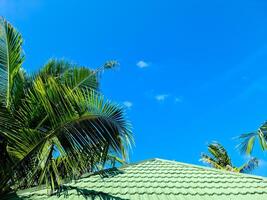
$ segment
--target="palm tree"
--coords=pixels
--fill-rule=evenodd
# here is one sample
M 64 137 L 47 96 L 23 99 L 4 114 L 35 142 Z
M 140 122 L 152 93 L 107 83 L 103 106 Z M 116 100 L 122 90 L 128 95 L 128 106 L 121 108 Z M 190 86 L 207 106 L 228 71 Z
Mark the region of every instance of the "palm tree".
M 250 155 L 254 149 L 255 141 L 258 140 L 262 151 L 266 151 L 267 149 L 267 122 L 264 122 L 258 129 L 258 130 L 248 133 L 242 134 L 237 138 L 241 140 L 241 143 L 237 146 L 239 150 L 243 153 L 247 153 L 245 154 Z
M 62 60 L 51 60 L 37 73 L 33 75 L 26 74 L 22 67 L 24 59 L 22 48 L 22 36 L 6 19 L 0 18 L 0 194 L 5 192 L 12 188 L 28 187 L 45 183 L 53 191 L 68 179 L 78 177 L 85 172 L 97 170 L 100 165 L 104 165 L 111 158 L 110 154 L 127 159 L 127 150 L 133 141 L 131 127 L 126 118 L 122 107 L 105 99 L 99 90 L 99 76 L 104 70 L 114 68 L 117 63 L 113 61 L 108 62 L 95 70 Z
M 258 168 L 258 159 L 254 158 L 250 158 L 248 162 L 244 164 L 240 167 L 236 167 L 233 165 L 231 160 L 226 150 L 222 145 L 217 142 L 214 142 L 208 145 L 208 147 L 209 155 L 202 153 L 201 156 L 201 161 L 208 164 L 214 168 L 221 169 L 234 172 L 243 173 L 248 173 L 255 169 L 257 166 Z

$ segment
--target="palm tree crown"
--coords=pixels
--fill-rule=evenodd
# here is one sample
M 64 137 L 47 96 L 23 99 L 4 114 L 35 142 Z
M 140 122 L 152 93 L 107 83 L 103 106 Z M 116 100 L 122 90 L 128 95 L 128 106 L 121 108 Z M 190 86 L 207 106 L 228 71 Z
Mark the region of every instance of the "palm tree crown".
M 6 19 L 0 18 L 0 159 L 0 193 L 6 191 L 11 187 L 26 187 L 46 183 L 53 191 L 67 179 L 78 177 L 83 173 L 97 169 L 111 159 L 112 154 L 126 159 L 128 149 L 133 141 L 131 127 L 126 118 L 122 107 L 105 99 L 99 91 L 99 76 L 104 70 L 113 68 L 117 63 L 113 60 L 94 70 L 62 60 L 49 60 L 38 73 L 31 75 L 26 74 L 22 67 L 24 56 L 22 49 L 22 36 Z
M 204 153 L 201 154 L 201 161 L 208 164 L 213 167 L 219 169 L 228 170 L 228 171 L 244 173 L 248 173 L 255 169 L 257 166 L 258 168 L 258 159 L 254 158 L 250 158 L 249 161 L 240 167 L 236 167 L 233 165 L 231 160 L 226 150 L 220 143 L 216 142 L 213 142 L 208 145 L 208 150 L 210 155 L 208 155 Z

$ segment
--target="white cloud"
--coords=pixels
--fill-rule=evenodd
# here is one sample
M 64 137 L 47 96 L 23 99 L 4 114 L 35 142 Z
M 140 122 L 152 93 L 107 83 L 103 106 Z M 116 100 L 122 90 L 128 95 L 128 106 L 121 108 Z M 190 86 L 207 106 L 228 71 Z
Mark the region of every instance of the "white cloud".
M 149 63 L 146 62 L 142 60 L 139 61 L 135 64 L 140 68 L 145 68 L 149 66 Z
M 133 106 L 133 103 L 129 101 L 124 101 L 123 104 L 125 107 L 130 108 Z
M 161 95 L 156 95 L 155 98 L 157 101 L 163 101 L 170 95 L 166 94 L 159 94 Z
M 171 94 L 157 94 L 159 95 L 154 95 L 154 97 L 158 102 L 162 102 L 166 100 L 167 98 L 174 102 L 176 105 L 176 103 L 180 103 L 183 102 L 183 98 L 178 96 L 176 96 L 176 97 Z

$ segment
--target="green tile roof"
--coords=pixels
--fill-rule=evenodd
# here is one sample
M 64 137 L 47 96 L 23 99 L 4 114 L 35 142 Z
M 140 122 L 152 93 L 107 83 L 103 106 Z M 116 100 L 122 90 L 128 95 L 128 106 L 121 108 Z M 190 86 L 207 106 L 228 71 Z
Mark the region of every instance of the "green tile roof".
M 110 169 L 104 171 L 104 175 L 94 174 L 80 179 L 74 182 L 66 184 L 62 192 L 57 195 L 46 196 L 47 192 L 44 188 L 37 190 L 31 189 L 18 192 L 17 196 L 9 194 L 8 199 L 14 199 L 18 198 L 35 200 L 40 199 L 44 199 L 48 200 L 57 199 L 108 199 L 122 200 L 129 199 L 148 200 L 152 199 L 199 200 L 249 200 L 253 199 L 260 200 L 267 200 L 267 179 L 260 177 L 243 174 L 235 173 L 182 163 L 159 159 L 153 159 L 134 164 L 130 164 L 119 168 Z

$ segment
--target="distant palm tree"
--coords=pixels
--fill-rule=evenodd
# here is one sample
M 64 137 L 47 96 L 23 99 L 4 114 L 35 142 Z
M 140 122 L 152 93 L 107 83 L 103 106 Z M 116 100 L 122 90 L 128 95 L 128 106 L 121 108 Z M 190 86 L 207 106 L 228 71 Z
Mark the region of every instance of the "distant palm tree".
M 66 180 L 80 175 L 85 172 L 96 170 L 101 165 L 105 165 L 106 161 L 116 162 L 115 156 L 127 158 L 127 149 L 133 141 L 130 123 L 126 120 L 123 108 L 105 99 L 99 92 L 99 76 L 103 71 L 114 67 L 117 63 L 113 61 L 108 62 L 96 70 L 92 70 L 63 60 L 51 60 L 37 73 L 33 75 L 26 74 L 22 67 L 24 56 L 22 49 L 22 36 L 6 19 L 0 18 L 0 194 L 6 192 L 11 187 L 27 187 L 39 184 L 45 184 L 54 190 Z
M 202 153 L 201 156 L 201 161 L 208 164 L 213 167 L 219 169 L 228 170 L 228 171 L 244 173 L 248 173 L 255 169 L 257 166 L 258 168 L 258 159 L 254 158 L 250 158 L 250 160 L 246 163 L 240 167 L 236 167 L 233 165 L 231 160 L 226 150 L 222 145 L 217 142 L 214 142 L 208 145 L 208 147 L 209 155 Z
M 238 137 L 241 141 L 241 142 L 237 147 L 239 148 L 242 153 L 247 153 L 245 154 L 250 155 L 254 149 L 255 141 L 258 140 L 262 151 L 266 151 L 267 149 L 267 122 L 264 122 L 258 129 L 258 130 L 248 133 L 243 134 Z

